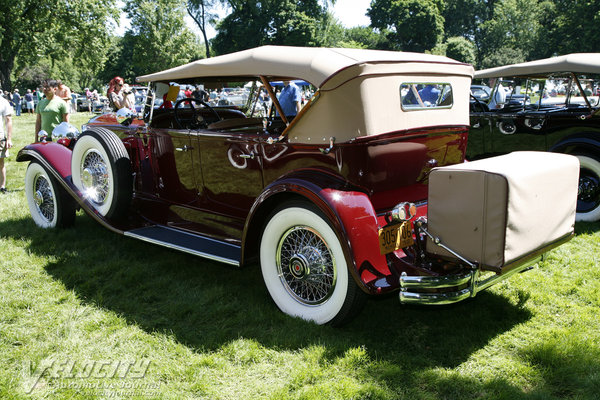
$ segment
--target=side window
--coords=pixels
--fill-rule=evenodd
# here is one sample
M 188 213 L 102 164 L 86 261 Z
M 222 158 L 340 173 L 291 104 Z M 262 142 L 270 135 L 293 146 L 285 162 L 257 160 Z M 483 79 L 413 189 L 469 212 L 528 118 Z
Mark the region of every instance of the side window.
M 576 84 L 575 80 L 572 81 L 571 96 L 568 103 L 581 106 L 587 106 L 586 100 L 585 102 L 586 97 L 591 106 L 598 106 L 598 93 L 599 83 L 597 78 L 579 75 L 578 77 L 579 85 Z M 583 93 L 581 92 L 580 87 L 583 91 Z
M 533 104 L 548 107 L 562 107 L 566 105 L 567 100 L 567 96 L 570 90 L 570 77 L 550 77 L 544 80 L 542 79 L 531 79 L 528 83 L 528 93 L 530 94 L 531 104 Z
M 400 87 L 401 104 L 403 110 L 408 111 L 436 108 L 451 108 L 453 104 L 453 97 L 452 88 L 449 83 L 429 82 L 425 83 L 402 83 Z

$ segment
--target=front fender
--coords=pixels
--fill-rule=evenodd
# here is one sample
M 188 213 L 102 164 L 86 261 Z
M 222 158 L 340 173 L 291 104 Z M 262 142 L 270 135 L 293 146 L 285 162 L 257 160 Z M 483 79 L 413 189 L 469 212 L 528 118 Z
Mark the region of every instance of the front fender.
M 286 200 L 301 198 L 307 200 L 319 208 L 328 219 L 343 246 L 350 271 L 356 282 L 362 290 L 368 293 L 377 293 L 381 291 L 372 282 L 391 273 L 386 261 L 386 257 L 380 254 L 379 245 L 377 216 L 369 196 L 358 188 L 349 186 L 347 182 L 329 172 L 318 170 L 302 170 L 283 177 L 269 185 L 257 199 L 252 208 L 245 227 L 243 237 L 243 257 L 253 248 L 258 248 L 260 233 L 271 210 Z
M 96 209 L 90 204 L 89 200 L 83 198 L 80 193 L 72 183 L 71 176 L 71 157 L 72 151 L 65 146 L 54 142 L 39 142 L 28 145 L 19 151 L 16 158 L 17 162 L 37 161 L 49 171 L 56 179 L 69 195 L 73 197 L 84 211 L 103 226 L 112 231 L 122 234 L 123 230 L 115 226 L 98 213 Z
M 20 162 L 34 160 L 38 161 L 54 174 L 61 182 L 71 176 L 71 155 L 72 151 L 68 148 L 60 144 L 53 142 L 39 142 L 28 145 L 19 151 L 17 155 L 16 160 Z
M 580 133 L 565 138 L 552 146 L 548 151 L 574 154 L 584 153 L 592 155 L 600 156 L 600 135 L 597 133 L 587 132 L 589 133 Z

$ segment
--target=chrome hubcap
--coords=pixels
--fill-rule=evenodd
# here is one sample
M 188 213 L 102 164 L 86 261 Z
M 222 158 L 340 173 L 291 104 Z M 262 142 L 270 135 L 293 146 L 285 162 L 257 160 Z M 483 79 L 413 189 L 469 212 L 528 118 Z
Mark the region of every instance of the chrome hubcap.
M 93 149 L 89 149 L 82 158 L 80 169 L 81 183 L 83 187 L 84 193 L 89 199 L 98 204 L 103 204 L 106 200 L 110 193 L 110 181 L 106 162 L 100 153 Z
M 600 178 L 592 172 L 585 169 L 581 169 L 578 190 L 577 212 L 587 212 L 596 209 L 600 204 Z
M 335 260 L 326 242 L 315 230 L 305 226 L 293 228 L 284 233 L 278 244 L 277 251 L 277 261 L 278 273 L 283 285 L 290 295 L 302 304 L 309 305 L 317 305 L 323 303 L 332 295 L 336 282 L 336 269 Z
M 82 182 L 84 187 L 88 188 L 93 186 L 94 184 L 94 178 L 89 168 L 85 168 L 87 169 L 84 169 L 81 175 Z
M 42 205 L 43 201 L 43 195 L 40 190 L 36 190 L 34 194 L 34 201 L 38 208 Z
M 292 276 L 297 279 L 303 279 L 310 275 L 310 267 L 309 262 L 304 255 L 300 254 L 292 257 L 290 261 L 289 267 L 289 271 Z
M 34 181 L 34 192 L 33 199 L 36 206 L 38 210 L 39 215 L 48 221 L 52 221 L 54 218 L 54 199 L 53 195 L 52 190 L 49 183 L 44 176 L 38 175 Z

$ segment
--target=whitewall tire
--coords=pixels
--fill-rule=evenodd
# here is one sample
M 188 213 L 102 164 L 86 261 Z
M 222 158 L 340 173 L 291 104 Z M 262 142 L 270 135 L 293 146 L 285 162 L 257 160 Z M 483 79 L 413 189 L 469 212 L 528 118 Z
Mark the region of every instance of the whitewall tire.
M 260 243 L 260 263 L 264 282 L 274 302 L 284 313 L 317 323 L 338 325 L 346 322 L 358 312 L 364 303 L 365 295 L 358 287 L 350 275 L 342 246 L 330 225 L 319 212 L 308 204 L 300 203 L 292 203 L 275 211 L 266 224 Z
M 600 220 L 600 161 L 592 157 L 577 154 L 580 164 L 579 191 L 577 205 L 576 221 L 581 221 L 594 222 Z
M 75 202 L 58 183 L 55 178 L 50 175 L 46 169 L 36 162 L 31 162 L 26 170 L 25 179 L 25 192 L 30 212 L 36 225 L 43 228 L 67 227 L 73 225 L 75 217 L 75 213 L 76 209 Z

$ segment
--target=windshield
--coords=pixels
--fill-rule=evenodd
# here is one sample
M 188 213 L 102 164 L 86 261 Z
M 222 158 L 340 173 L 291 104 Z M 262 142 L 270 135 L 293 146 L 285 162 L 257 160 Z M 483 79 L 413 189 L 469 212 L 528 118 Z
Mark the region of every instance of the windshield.
M 153 85 L 155 99 L 154 108 L 168 108 L 175 107 L 179 101 L 179 106 L 189 107 L 189 102 L 182 101 L 188 98 L 192 98 L 202 100 L 215 109 L 224 108 L 235 109 L 242 112 L 248 117 L 262 117 L 273 116 L 276 112 L 272 99 L 260 79 L 252 80 L 239 80 L 239 78 L 221 79 L 212 78 L 204 81 L 199 79 L 192 82 L 188 80 L 181 82 L 158 82 Z M 301 97 L 300 101 L 302 106 L 311 99 L 317 89 L 304 81 L 292 81 L 298 88 Z M 269 81 L 273 94 L 278 98 L 284 86 L 282 79 Z

